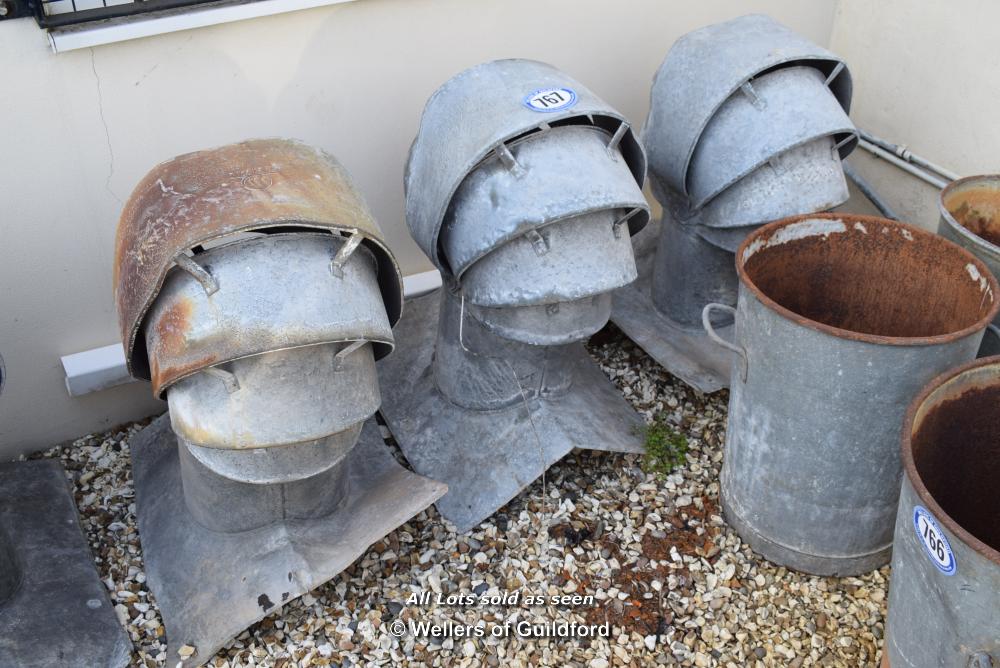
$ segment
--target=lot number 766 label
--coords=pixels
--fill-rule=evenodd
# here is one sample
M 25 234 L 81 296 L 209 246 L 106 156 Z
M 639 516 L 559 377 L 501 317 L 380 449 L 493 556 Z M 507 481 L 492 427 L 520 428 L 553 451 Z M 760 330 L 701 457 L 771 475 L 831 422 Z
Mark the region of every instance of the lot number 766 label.
M 940 571 L 946 575 L 953 575 L 956 571 L 957 564 L 949 542 L 947 538 L 939 525 L 926 509 L 918 505 L 914 507 L 913 522 L 916 533 L 930 559 Z

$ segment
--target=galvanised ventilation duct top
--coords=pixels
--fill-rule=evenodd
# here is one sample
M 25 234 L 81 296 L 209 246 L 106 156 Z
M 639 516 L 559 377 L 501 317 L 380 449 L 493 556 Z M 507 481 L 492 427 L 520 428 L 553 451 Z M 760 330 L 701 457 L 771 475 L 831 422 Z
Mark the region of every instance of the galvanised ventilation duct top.
M 650 159 L 650 187 L 664 209 L 664 219 L 636 242 L 640 280 L 616 293 L 612 319 L 665 368 L 701 391 L 711 392 L 729 385 L 730 355 L 710 342 L 701 328 L 701 310 L 707 302 L 735 305 L 737 288 L 733 253 L 747 235 L 764 223 L 787 216 L 830 209 L 848 200 L 848 189 L 840 161 L 857 145 L 857 132 L 847 116 L 851 95 L 851 78 L 843 60 L 763 15 L 749 15 L 694 31 L 680 38 L 671 48 L 653 80 L 649 113 L 642 138 Z M 731 317 L 715 320 L 723 337 L 732 339 Z
M 448 483 L 450 492 L 437 503 L 440 512 L 464 531 L 489 516 L 575 446 L 637 452 L 642 449 L 633 428 L 641 422 L 578 343 L 604 326 L 610 314 L 610 292 L 632 281 L 637 275 L 629 237 L 648 223 L 649 211 L 641 191 L 645 165 L 644 153 L 625 118 L 581 84 L 549 65 L 525 59 L 488 62 L 454 76 L 429 98 L 406 170 L 406 219 L 416 241 L 443 273 L 445 288 L 411 303 L 396 332 L 398 351 L 379 365 L 387 400 L 381 409 L 397 441 L 417 471 Z
M 392 327 L 401 312 L 401 276 L 379 229 L 342 167 L 330 156 L 298 143 L 285 140 L 257 140 L 181 156 L 157 167 L 141 182 L 125 207 L 118 233 L 116 297 L 131 370 L 152 380 L 154 395 L 166 395 L 170 411 L 137 436 L 132 446 L 138 517 L 148 575 L 167 627 L 169 662 L 199 665 L 232 637 L 282 604 L 325 582 L 357 558 L 369 545 L 429 505 L 445 491 L 445 486 L 405 471 L 392 459 L 372 419 L 381 401 L 374 361 L 393 349 Z

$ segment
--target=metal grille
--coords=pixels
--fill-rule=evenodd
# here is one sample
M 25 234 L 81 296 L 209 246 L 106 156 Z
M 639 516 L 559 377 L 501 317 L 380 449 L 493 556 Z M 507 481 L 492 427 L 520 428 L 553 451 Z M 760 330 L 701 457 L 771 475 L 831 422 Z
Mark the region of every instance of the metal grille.
M 91 22 L 194 6 L 232 4 L 232 0 L 221 2 L 214 0 L 14 0 L 12 10 L 8 15 L 0 18 L 14 18 L 32 14 L 41 28 L 56 28 Z M 0 0 L 1 5 L 5 0 Z

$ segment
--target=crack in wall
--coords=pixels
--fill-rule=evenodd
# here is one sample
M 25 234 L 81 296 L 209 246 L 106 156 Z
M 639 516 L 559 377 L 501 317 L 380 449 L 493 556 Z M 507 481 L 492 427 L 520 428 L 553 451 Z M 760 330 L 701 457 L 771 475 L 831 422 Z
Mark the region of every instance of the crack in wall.
M 105 182 L 105 188 L 110 195 L 117 201 L 119 205 L 123 205 L 121 198 L 115 193 L 111 187 L 111 180 L 114 173 L 114 154 L 108 125 L 104 113 L 101 80 L 96 68 L 95 54 L 93 46 L 90 49 L 92 71 L 95 79 L 98 99 L 98 109 L 101 122 L 104 130 L 109 157 L 109 168 Z

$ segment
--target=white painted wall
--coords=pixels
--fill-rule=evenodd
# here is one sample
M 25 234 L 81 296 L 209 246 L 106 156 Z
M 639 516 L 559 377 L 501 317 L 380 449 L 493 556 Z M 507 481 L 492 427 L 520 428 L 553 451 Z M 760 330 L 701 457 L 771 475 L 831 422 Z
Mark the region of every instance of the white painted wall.
M 854 77 L 854 102 L 851 115 L 856 125 L 895 143 L 905 144 L 914 152 L 963 176 L 1000 172 L 1000 124 L 995 120 L 1000 103 L 1000 41 L 996 38 L 1000 17 L 1000 3 L 990 0 L 960 0 L 925 2 L 906 0 L 839 0 L 829 47 L 848 61 Z M 936 231 L 938 217 L 936 189 L 859 150 L 849 159 L 905 220 Z
M 163 409 L 150 398 L 148 384 L 132 384 L 77 398 L 67 396 L 59 356 L 117 342 L 111 280 L 114 232 L 121 203 L 148 168 L 177 154 L 253 137 L 293 136 L 333 152 L 355 176 L 407 274 L 431 268 L 410 239 L 402 218 L 404 161 L 426 97 L 452 74 L 487 59 L 525 56 L 551 62 L 581 80 L 638 124 L 645 118 L 651 76 L 674 40 L 684 32 L 747 12 L 765 11 L 821 44 L 828 43 L 835 1 L 756 0 L 752 2 L 637 0 L 606 2 L 595 0 L 360 0 L 350 3 L 52 55 L 45 33 L 28 20 L 0 22 L 4 128 L 0 138 L 0 350 L 6 362 L 8 380 L 0 401 L 0 460 Z

